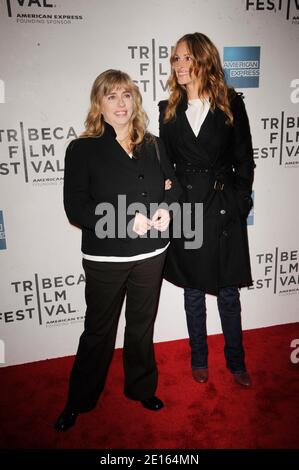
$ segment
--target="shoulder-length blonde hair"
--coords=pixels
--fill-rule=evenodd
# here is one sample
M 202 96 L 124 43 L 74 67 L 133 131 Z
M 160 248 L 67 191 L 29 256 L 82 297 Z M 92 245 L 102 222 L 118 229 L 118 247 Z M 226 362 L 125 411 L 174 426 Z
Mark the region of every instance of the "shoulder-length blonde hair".
M 81 135 L 81 137 L 93 137 L 100 136 L 103 134 L 105 127 L 105 122 L 101 112 L 102 103 L 103 97 L 108 95 L 114 90 L 123 87 L 126 91 L 130 92 L 133 98 L 133 112 L 129 124 L 130 147 L 132 151 L 139 144 L 141 143 L 146 132 L 148 121 L 147 115 L 142 106 L 142 98 L 138 88 L 128 74 L 119 70 L 109 69 L 100 74 L 94 81 L 91 91 L 90 100 L 91 104 L 85 123 L 85 130 Z
M 186 34 L 178 40 L 173 51 L 170 59 L 172 70 L 167 83 L 170 94 L 163 121 L 168 122 L 175 116 L 177 106 L 183 98 L 187 97 L 186 87 L 179 85 L 177 79 L 173 65 L 175 61 L 177 50 L 179 44 L 185 43 L 192 59 L 192 64 L 191 69 L 196 77 L 200 78 L 199 82 L 198 97 L 209 97 L 211 109 L 214 110 L 217 105 L 227 116 L 227 123 L 233 125 L 233 116 L 230 108 L 229 99 L 229 95 L 234 93 L 233 89 L 229 89 L 226 83 L 218 51 L 216 47 L 208 37 L 201 33 L 196 32 L 191 34 Z

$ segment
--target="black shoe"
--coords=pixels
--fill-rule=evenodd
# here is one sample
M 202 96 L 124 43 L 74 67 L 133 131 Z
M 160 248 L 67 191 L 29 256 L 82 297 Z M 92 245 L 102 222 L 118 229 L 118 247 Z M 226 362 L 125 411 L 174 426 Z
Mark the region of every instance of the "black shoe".
M 155 396 L 153 396 L 149 398 L 141 401 L 142 406 L 148 409 L 153 411 L 157 411 L 163 408 L 164 406 L 163 402 L 158 398 Z
M 55 424 L 55 429 L 58 431 L 63 432 L 67 430 L 75 424 L 77 417 L 79 413 L 75 412 L 71 410 L 65 409 L 58 418 Z

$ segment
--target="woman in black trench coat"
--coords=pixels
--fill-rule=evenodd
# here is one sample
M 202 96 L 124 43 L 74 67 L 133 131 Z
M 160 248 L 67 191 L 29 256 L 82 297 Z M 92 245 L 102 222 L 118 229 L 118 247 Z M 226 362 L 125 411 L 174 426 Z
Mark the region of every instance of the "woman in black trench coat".
M 251 196 L 254 168 L 252 144 L 248 119 L 242 97 L 226 85 L 218 51 L 208 37 L 200 33 L 184 35 L 176 44 L 171 59 L 172 72 L 168 82 L 170 93 L 169 100 L 159 102 L 160 114 L 160 135 L 166 144 L 167 152 L 175 167 L 177 176 L 183 188 L 182 203 L 191 203 L 191 220 L 194 225 L 195 203 L 203 203 L 203 227 L 196 227 L 197 232 L 203 229 L 203 242 L 200 248 L 185 248 L 186 237 L 173 238 L 168 252 L 165 275 L 167 280 L 184 288 L 185 307 L 191 348 L 191 363 L 193 378 L 200 383 L 208 381 L 208 358 L 205 293 L 216 294 L 225 342 L 224 349 L 227 365 L 239 385 L 251 387 L 251 380 L 246 368 L 242 342 L 241 309 L 238 288 L 252 284 L 248 243 L 246 218 L 252 206 Z

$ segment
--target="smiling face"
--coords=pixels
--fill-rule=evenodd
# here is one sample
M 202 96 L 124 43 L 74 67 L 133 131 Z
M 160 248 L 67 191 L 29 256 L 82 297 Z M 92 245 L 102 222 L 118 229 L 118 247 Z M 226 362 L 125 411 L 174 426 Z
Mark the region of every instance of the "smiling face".
M 108 94 L 103 97 L 101 105 L 101 110 L 105 121 L 112 126 L 115 130 L 128 127 L 130 120 L 132 116 L 134 107 L 133 98 L 132 94 L 126 89 L 122 86 L 115 88 Z
M 199 77 L 195 76 L 193 69 L 194 67 L 194 59 L 191 54 L 186 43 L 187 42 L 182 42 L 177 45 L 177 47 L 172 61 L 172 65 L 176 75 L 177 80 L 179 85 L 188 86 L 196 85 L 199 81 Z

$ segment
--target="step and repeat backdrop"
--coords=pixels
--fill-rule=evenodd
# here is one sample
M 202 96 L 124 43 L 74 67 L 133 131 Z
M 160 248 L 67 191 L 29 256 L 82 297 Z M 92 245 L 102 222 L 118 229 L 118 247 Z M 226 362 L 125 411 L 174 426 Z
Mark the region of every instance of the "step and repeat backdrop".
M 88 108 L 91 85 L 97 75 L 108 68 L 118 68 L 128 72 L 139 85 L 150 121 L 149 129 L 158 134 L 158 101 L 167 97 L 166 82 L 170 71 L 169 60 L 171 48 L 179 37 L 188 32 L 204 32 L 218 46 L 228 82 L 244 95 L 251 126 L 256 166 L 254 189 L 254 208 L 248 219 L 248 225 L 254 285 L 241 291 L 243 328 L 250 329 L 299 321 L 299 72 L 298 51 L 299 29 L 299 0 L 293 0 L 143 0 L 6 0 L 0 0 L 0 39 L 1 58 L 0 81 L 0 258 L 1 274 L 0 309 L 0 361 L 3 366 L 74 354 L 82 331 L 85 310 L 84 295 L 84 277 L 81 263 L 80 230 L 69 224 L 64 212 L 62 198 L 64 159 L 67 143 L 81 133 Z M 187 337 L 182 290 L 164 281 L 155 330 L 155 342 L 172 340 Z M 210 335 L 221 331 L 215 297 L 208 297 L 208 327 Z M 121 348 L 123 340 L 124 317 L 122 312 L 116 346 Z

